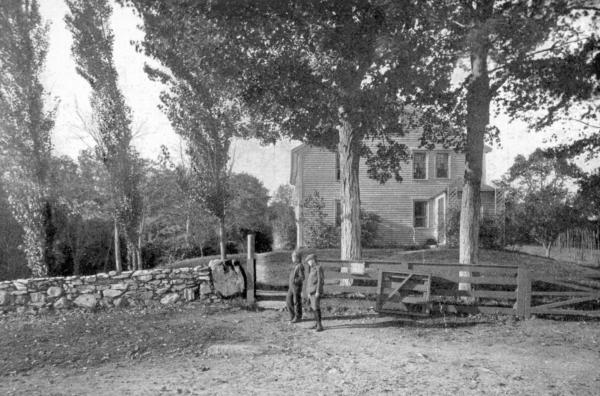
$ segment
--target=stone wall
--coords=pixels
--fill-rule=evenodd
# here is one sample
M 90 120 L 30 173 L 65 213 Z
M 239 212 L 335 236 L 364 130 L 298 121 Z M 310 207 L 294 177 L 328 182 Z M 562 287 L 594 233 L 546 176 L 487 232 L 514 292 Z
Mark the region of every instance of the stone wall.
M 210 272 L 205 266 L 194 268 L 162 269 L 101 273 L 95 275 L 24 279 L 0 282 L 0 311 L 35 312 L 45 312 L 53 309 L 58 310 L 80 307 L 91 309 L 106 307 L 119 307 L 129 305 L 146 305 L 155 303 L 170 304 L 180 301 L 190 301 L 200 298 L 205 298 L 212 293 L 212 284 Z

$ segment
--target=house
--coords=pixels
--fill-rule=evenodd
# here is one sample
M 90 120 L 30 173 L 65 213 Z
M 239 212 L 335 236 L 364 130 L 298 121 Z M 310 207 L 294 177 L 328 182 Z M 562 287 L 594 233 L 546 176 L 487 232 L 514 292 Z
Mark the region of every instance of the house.
M 462 182 L 465 166 L 465 155 L 441 147 L 431 150 L 419 147 L 420 135 L 413 132 L 401 138 L 412 153 L 412 159 L 402 167 L 402 183 L 390 179 L 385 185 L 368 177 L 365 160 L 361 159 L 359 178 L 361 209 L 373 212 L 380 216 L 382 222 L 378 227 L 377 246 L 396 246 L 422 244 L 429 239 L 434 239 L 441 245 L 446 244 L 446 220 L 449 208 L 453 205 L 460 205 Z M 324 200 L 327 219 L 339 224 L 341 219 L 340 190 L 340 173 L 337 153 L 323 148 L 303 144 L 294 148 L 291 153 L 291 167 L 290 184 L 295 186 L 295 207 L 297 223 L 297 246 L 304 246 L 304 231 L 301 219 L 304 215 L 302 205 L 304 199 L 317 191 Z M 482 182 L 481 194 L 483 216 L 497 213 L 496 203 L 497 199 L 496 189 Z M 485 168 L 485 156 L 491 149 L 486 147 L 484 155 L 482 181 L 486 181 Z

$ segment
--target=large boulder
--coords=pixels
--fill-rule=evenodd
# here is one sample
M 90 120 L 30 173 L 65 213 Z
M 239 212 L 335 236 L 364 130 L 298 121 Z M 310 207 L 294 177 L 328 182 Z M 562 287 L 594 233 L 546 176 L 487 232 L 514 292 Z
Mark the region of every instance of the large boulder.
M 238 296 L 243 294 L 245 290 L 245 275 L 239 263 L 235 260 L 223 260 L 217 259 L 210 261 L 209 266 L 211 270 L 214 289 L 217 295 L 228 298 Z

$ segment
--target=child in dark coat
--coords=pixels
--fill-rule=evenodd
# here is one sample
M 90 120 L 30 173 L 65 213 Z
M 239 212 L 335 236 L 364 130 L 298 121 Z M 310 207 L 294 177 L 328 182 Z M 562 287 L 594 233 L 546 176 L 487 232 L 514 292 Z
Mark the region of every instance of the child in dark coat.
M 303 282 L 305 278 L 304 267 L 302 263 L 302 256 L 300 252 L 294 251 L 292 254 L 293 269 L 290 273 L 289 279 L 288 292 L 286 300 L 287 307 L 290 314 L 290 323 L 298 323 L 302 318 L 302 292 Z

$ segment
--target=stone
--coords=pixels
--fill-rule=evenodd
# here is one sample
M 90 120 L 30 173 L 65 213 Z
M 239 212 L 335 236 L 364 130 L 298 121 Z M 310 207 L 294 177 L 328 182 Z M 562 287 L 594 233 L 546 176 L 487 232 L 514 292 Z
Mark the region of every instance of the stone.
M 201 297 L 202 296 L 210 295 L 212 292 L 212 290 L 209 283 L 207 282 L 203 282 L 202 284 L 201 282 L 199 289 Z
M 118 274 L 117 273 L 117 272 L 113 270 L 108 272 L 108 276 L 113 277 Z
M 189 285 L 183 284 L 172 285 L 172 290 L 176 291 L 180 291 L 185 289 L 189 287 L 187 286 Z
M 153 273 L 149 270 L 137 270 L 132 273 L 133 278 L 134 277 L 135 277 L 152 274 Z
M 211 270 L 215 293 L 221 297 L 225 297 L 227 298 L 242 295 L 245 289 L 245 277 L 243 273 L 243 270 L 237 261 L 216 259 L 210 261 L 209 266 Z
M 153 296 L 153 292 L 151 291 L 146 291 L 138 293 L 137 292 L 137 296 L 144 301 L 151 300 Z
M 90 294 L 83 294 L 79 296 L 74 300 L 74 304 L 80 307 L 91 309 L 95 308 L 97 304 L 97 300 L 96 297 Z
M 38 292 L 34 292 L 36 293 L 30 293 L 30 300 L 32 304 L 39 304 L 43 305 L 45 302 L 46 296 L 44 293 Z
M 88 285 L 81 285 L 77 287 L 77 290 L 81 293 L 85 294 L 86 293 L 93 293 L 96 289 L 97 288 L 93 285 L 92 285 L 86 284 Z
M 137 276 L 138 281 L 143 282 L 147 282 L 152 280 L 153 279 L 153 275 L 149 274 L 150 275 L 145 275 Z
M 116 283 L 111 285 L 111 289 L 120 290 L 127 290 L 128 288 L 128 284 L 124 283 Z
M 197 290 L 194 288 L 189 288 L 184 290 L 184 299 L 187 301 L 194 301 L 196 298 L 196 294 Z
M 10 292 L 4 291 L 0 291 L 0 306 L 5 305 L 9 305 L 11 301 L 11 296 Z
M 88 275 L 90 276 L 86 276 L 82 277 L 82 280 L 86 283 L 95 283 L 97 279 L 95 275 Z
M 53 286 L 47 289 L 47 295 L 54 298 L 59 297 L 63 294 L 63 290 L 61 287 L 55 286 Z
M 103 296 L 107 298 L 115 298 L 120 296 L 123 294 L 123 290 L 112 289 L 108 289 L 103 291 Z
M 160 288 L 156 290 L 156 293 L 159 295 L 163 295 L 170 291 L 171 287 L 169 286 L 165 286 L 167 287 Z
M 120 274 L 112 276 L 112 279 L 118 279 L 116 280 L 123 279 L 127 279 L 131 277 L 132 271 L 125 271 Z
M 128 300 L 124 297 L 120 297 L 122 298 L 117 298 L 113 300 L 113 305 L 118 308 L 126 307 L 128 304 Z
M 28 282 L 25 280 L 20 280 L 16 281 L 13 281 L 13 284 L 16 290 L 22 291 L 23 290 L 27 290 L 27 286 Z
M 56 309 L 64 309 L 69 307 L 70 305 L 70 301 L 65 297 L 60 297 L 53 305 L 53 307 Z
M 112 306 L 111 299 L 106 297 L 101 299 L 100 298 L 99 303 L 100 305 L 105 308 L 108 308 Z
M 166 305 L 174 303 L 178 301 L 180 297 L 179 296 L 177 293 L 172 293 L 164 296 L 160 301 L 161 304 Z
M 96 274 L 96 276 L 98 279 L 105 279 L 109 278 L 109 275 L 106 273 L 100 273 Z

